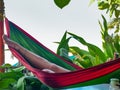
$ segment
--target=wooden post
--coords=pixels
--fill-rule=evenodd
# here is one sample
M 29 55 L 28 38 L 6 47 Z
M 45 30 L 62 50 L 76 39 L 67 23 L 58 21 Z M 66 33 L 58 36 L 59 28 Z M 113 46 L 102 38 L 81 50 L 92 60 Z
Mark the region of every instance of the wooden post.
M 0 65 L 3 65 L 4 63 L 4 45 L 2 37 L 4 33 L 4 21 L 3 23 L 4 19 L 4 1 L 2 0 L 0 0 Z M 3 70 L 0 70 L 0 72 L 3 72 Z

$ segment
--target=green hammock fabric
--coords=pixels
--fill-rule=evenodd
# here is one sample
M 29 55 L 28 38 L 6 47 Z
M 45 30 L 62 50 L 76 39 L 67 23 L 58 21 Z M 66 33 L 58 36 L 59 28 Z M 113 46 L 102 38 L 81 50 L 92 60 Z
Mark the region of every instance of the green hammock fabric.
M 20 53 L 15 50 L 11 48 L 10 49 L 11 51 L 25 67 L 35 74 L 41 82 L 53 88 L 68 88 L 79 87 L 92 85 L 101 84 L 109 83 L 109 80 L 112 78 L 119 78 L 120 76 L 120 58 L 103 64 L 89 68 L 85 69 L 82 69 L 74 64 L 66 60 L 65 60 L 61 57 L 57 55 L 43 45 L 35 39 L 29 34 L 19 27 L 10 21 L 6 19 L 6 23 L 7 33 L 8 37 L 16 42 L 17 42 L 25 48 L 39 55 L 54 63 L 70 70 L 71 70 L 71 72 L 65 73 L 47 73 L 37 69 L 37 67 L 36 69 L 32 63 L 30 64 L 28 60 L 21 55 L 20 54 Z
M 49 61 L 61 66 L 70 70 L 74 70 L 76 69 L 74 68 L 78 66 L 72 65 L 75 66 L 75 67 L 72 67 L 70 64 L 69 66 L 70 62 L 68 62 L 68 64 L 64 62 L 67 60 L 61 60 L 62 57 L 58 56 L 53 52 L 44 46 L 36 40 L 29 35 L 31 34 L 26 33 L 26 34 L 25 36 L 25 32 L 21 30 L 19 30 L 20 28 L 16 26 L 12 23 L 9 23 L 10 30 L 9 35 L 10 33 L 10 39 L 13 40 L 18 43 L 25 48 L 34 53 L 41 56 L 46 59 L 49 60 Z

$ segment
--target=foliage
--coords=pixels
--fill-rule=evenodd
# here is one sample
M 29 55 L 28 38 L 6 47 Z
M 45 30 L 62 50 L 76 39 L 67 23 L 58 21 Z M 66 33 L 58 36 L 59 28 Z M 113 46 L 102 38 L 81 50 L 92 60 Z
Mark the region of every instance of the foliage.
M 120 46 L 120 37 L 118 35 L 112 36 L 108 33 L 107 22 L 103 15 L 102 18 L 103 16 L 103 26 L 99 20 L 99 23 L 101 27 L 101 32 L 103 43 L 102 41 L 103 49 L 102 51 L 98 46 L 97 48 L 97 46 L 87 42 L 81 37 L 69 32 L 65 32 L 65 35 L 64 33 L 63 37 L 59 43 L 58 49 L 57 50 L 57 54 L 64 56 L 65 56 L 67 55 L 63 55 L 66 54 L 70 57 L 69 54 L 70 53 L 75 57 L 72 59 L 74 63 L 75 63 L 82 67 L 86 68 L 101 64 L 108 61 L 110 59 L 114 59 L 114 54 L 116 53 L 120 55 L 120 50 L 119 52 Z M 72 38 L 76 40 L 80 43 L 84 45 L 85 46 L 87 46 L 88 50 L 81 49 L 80 47 L 76 46 L 70 46 L 69 43 L 70 39 L 72 39 Z M 63 52 L 61 52 L 61 49 L 65 48 L 63 49 L 65 49 Z M 65 50 L 69 51 L 66 53 L 64 52 Z M 60 54 L 60 51 L 61 53 L 64 53 L 62 54 Z M 66 57 L 66 58 L 70 59 L 67 57 Z M 69 35 L 68 37 L 66 36 Z
M 96 0 L 98 5 L 98 9 L 101 10 L 105 10 L 107 15 L 108 13 L 111 21 L 108 22 L 103 15 L 102 16 L 103 22 L 102 24 L 99 20 L 100 29 L 101 28 L 102 46 L 102 50 L 98 47 L 90 43 L 86 42 L 83 38 L 72 33 L 66 31 L 61 40 L 57 49 L 57 54 L 61 55 L 67 58 L 69 58 L 69 53 L 72 53 L 73 57 L 74 56 L 73 60 L 74 58 L 73 62 L 81 66 L 82 67 L 86 68 L 100 64 L 105 62 L 109 60 L 110 59 L 114 59 L 115 56 L 114 55 L 118 54 L 119 57 L 120 51 L 120 18 L 120 0 Z M 69 42 L 72 38 L 76 40 L 80 43 L 87 47 L 88 49 L 89 50 L 84 50 L 77 46 L 69 46 Z M 67 0 L 63 2 L 62 0 L 56 0 L 56 2 L 55 2 L 58 7 L 61 8 L 62 5 L 62 8 L 66 6 L 70 3 L 70 0 L 68 2 Z M 95 2 L 95 0 L 90 0 L 89 6 Z M 109 32 L 110 30 L 114 32 L 110 34 Z M 66 49 L 63 51 L 61 51 L 61 49 Z M 63 4 L 64 2 L 64 6 Z
M 57 54 L 64 56 L 64 58 L 67 58 L 82 67 L 85 68 L 91 67 L 108 61 L 110 59 L 114 59 L 114 53 L 118 53 L 120 56 L 120 34 L 119 36 L 120 30 L 120 0 L 97 0 L 99 10 L 106 10 L 106 14 L 110 14 L 109 15 L 112 21 L 108 22 L 107 21 L 103 15 L 102 14 L 103 22 L 102 24 L 99 20 L 100 29 L 101 27 L 101 32 L 102 40 L 103 50 L 102 50 L 98 47 L 97 46 L 85 41 L 83 38 L 70 32 L 68 32 L 66 31 L 61 40 L 59 43 L 58 49 L 57 50 Z M 14 68 L 10 64 L 6 64 L 2 66 L 0 66 L 1 69 L 5 69 L 5 71 L 4 73 L 0 73 L 0 90 L 39 90 L 49 90 L 51 89 L 42 84 L 41 83 L 35 76 L 27 75 L 26 77 L 26 73 L 21 72 L 26 69 L 23 66 Z M 58 7 L 62 9 L 63 8 L 69 4 L 71 0 L 54 0 L 54 2 Z M 69 41 L 72 39 L 74 39 L 88 48 L 88 50 L 85 50 L 77 46 L 69 46 Z M 90 5 L 96 1 L 94 0 L 90 0 Z M 115 31 L 111 34 L 109 34 L 110 29 Z M 72 53 L 73 57 L 71 58 L 68 53 Z M 69 34 L 69 38 L 68 36 Z M 62 49 L 64 50 L 61 50 Z
M 9 64 L 5 64 L 5 65 L 0 66 L 1 69 L 5 69 L 5 72 L 2 73 L 1 71 L 0 76 L 0 90 L 42 90 L 40 89 L 45 90 L 49 90 L 49 88 L 43 85 L 36 77 L 31 74 L 29 73 L 31 72 L 25 72 L 26 70 L 24 66 L 17 67 L 13 67 L 13 66 Z
M 98 0 L 98 8 L 101 10 L 105 10 L 106 9 L 108 14 L 108 11 L 110 16 L 111 18 L 114 14 L 117 19 L 120 15 L 120 0 Z
M 108 13 L 108 11 L 111 18 L 113 15 L 117 18 L 120 16 L 120 0 L 97 0 L 98 5 L 98 9 L 101 10 L 106 10 L 106 13 Z M 60 8 L 62 9 L 63 8 L 69 4 L 71 0 L 54 0 L 55 4 Z M 96 1 L 94 0 L 90 0 L 90 4 L 89 2 L 90 5 Z

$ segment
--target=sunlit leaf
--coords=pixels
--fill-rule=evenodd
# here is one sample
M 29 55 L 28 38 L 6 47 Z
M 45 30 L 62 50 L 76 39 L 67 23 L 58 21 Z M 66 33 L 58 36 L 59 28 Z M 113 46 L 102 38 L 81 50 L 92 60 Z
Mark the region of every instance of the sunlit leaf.
M 114 18 L 110 20 L 108 24 L 108 28 L 110 29 L 115 27 L 116 26 L 120 23 L 120 18 Z
M 104 1 L 98 1 L 98 7 L 101 11 L 102 10 L 109 8 L 109 6 L 108 2 Z

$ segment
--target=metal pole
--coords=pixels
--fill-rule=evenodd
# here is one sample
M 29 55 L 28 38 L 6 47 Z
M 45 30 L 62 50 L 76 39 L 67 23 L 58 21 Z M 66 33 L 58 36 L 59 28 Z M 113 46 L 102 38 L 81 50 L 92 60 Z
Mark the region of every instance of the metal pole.
M 3 23 L 4 19 L 4 1 L 2 0 L 0 0 L 0 65 L 3 65 L 4 63 L 4 45 L 2 37 L 4 33 L 4 21 Z M 3 72 L 3 70 L 0 70 L 0 72 Z

